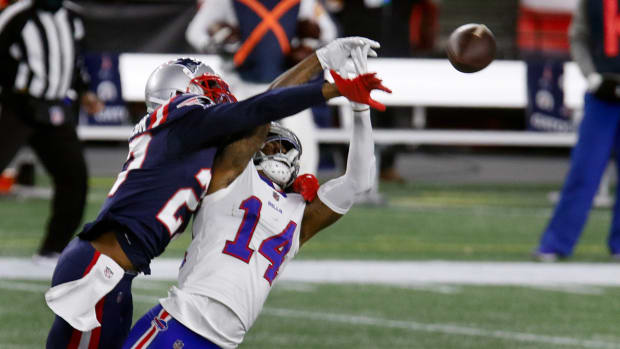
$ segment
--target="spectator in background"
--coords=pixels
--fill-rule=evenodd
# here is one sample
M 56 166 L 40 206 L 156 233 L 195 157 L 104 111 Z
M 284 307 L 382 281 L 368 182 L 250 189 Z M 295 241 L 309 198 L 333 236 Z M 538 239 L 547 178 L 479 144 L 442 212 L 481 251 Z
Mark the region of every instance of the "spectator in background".
M 570 132 L 576 130 L 576 123 L 573 117 L 573 111 L 565 106 L 562 79 L 564 72 L 564 64 L 570 59 L 568 34 L 568 30 L 577 0 L 519 0 L 517 27 L 517 42 L 520 58 L 526 62 L 527 70 L 527 83 L 528 103 L 526 111 L 526 118 L 528 129 L 539 131 Z
M 223 67 L 224 75 L 229 82 L 231 89 L 241 100 L 266 90 L 269 83 L 289 67 L 300 61 L 320 46 L 335 39 L 337 35 L 334 23 L 317 0 L 204 0 L 195 16 L 187 28 L 186 39 L 198 52 L 221 54 L 228 62 L 228 67 Z M 302 173 L 316 173 L 318 162 L 318 146 L 315 136 L 315 125 L 310 110 L 306 110 L 294 117 L 283 120 L 283 124 L 295 132 L 301 140 L 304 156 L 301 166 Z
M 372 37 L 376 40 L 381 42 L 382 57 L 410 57 L 411 55 L 422 56 L 434 55 L 435 44 L 439 28 L 438 18 L 439 14 L 438 0 L 409 0 L 399 1 L 377 0 L 326 0 L 326 7 L 332 11 L 334 17 L 341 25 L 344 37 L 353 34 L 368 37 Z
M 620 123 L 620 57 L 619 40 L 620 24 L 618 10 L 620 4 L 616 1 L 579 0 L 570 29 L 570 48 L 572 57 L 587 79 L 588 86 L 584 102 L 584 116 L 579 128 L 578 141 L 572 152 L 570 169 L 561 192 L 561 196 L 551 219 L 540 240 L 540 244 L 535 252 L 535 257 L 542 261 L 554 261 L 571 255 L 584 226 L 602 175 L 612 154 L 617 166 L 620 162 L 620 139 L 618 135 Z M 608 248 L 614 260 L 620 260 L 620 201 L 616 200 L 613 212 L 613 218 L 608 239 Z M 619 186 L 615 195 L 618 199 Z
M 61 0 L 21 0 L 3 10 L 0 16 L 0 84 L 1 89 L 0 100 L 2 107 L 0 118 L 0 172 L 5 169 L 20 148 L 27 144 L 32 148 L 53 179 L 54 195 L 46 233 L 35 260 L 44 261 L 49 259 L 53 262 L 68 243 L 82 219 L 87 191 L 87 170 L 80 142 L 75 131 L 74 110 L 69 99 L 72 85 L 80 93 L 85 107 L 95 113 L 102 105 L 93 94 L 85 92 L 86 84 L 85 77 L 77 71 L 80 66 L 78 57 L 80 40 L 84 37 L 84 29 L 81 21 L 69 7 L 64 7 Z
M 359 35 L 381 42 L 382 57 L 404 57 L 433 55 L 438 31 L 438 22 L 439 8 L 435 0 L 405 0 L 399 1 L 377 0 L 327 0 L 325 6 L 334 11 L 334 16 L 342 26 L 343 36 Z M 396 169 L 396 156 L 404 150 L 402 145 L 377 146 L 380 153 L 380 171 L 379 175 L 382 180 L 402 183 L 404 180 Z M 386 128 L 411 127 L 411 109 L 403 108 L 388 108 L 385 115 L 378 116 L 376 111 L 372 111 L 373 123 L 376 128 Z

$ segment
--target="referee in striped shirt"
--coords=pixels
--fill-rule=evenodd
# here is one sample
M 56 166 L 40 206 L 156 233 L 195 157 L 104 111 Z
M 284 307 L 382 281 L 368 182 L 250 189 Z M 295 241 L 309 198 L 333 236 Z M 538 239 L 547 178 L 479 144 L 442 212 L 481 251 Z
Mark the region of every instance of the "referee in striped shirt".
M 103 107 L 92 92 L 85 92 L 87 86 L 86 75 L 81 72 L 79 54 L 79 43 L 84 35 L 84 29 L 81 21 L 71 9 L 72 4 L 63 5 L 62 0 L 21 0 L 5 8 L 0 14 L 0 172 L 4 170 L 22 146 L 28 143 L 53 179 L 54 191 L 51 215 L 47 224 L 46 234 L 36 257 L 54 260 L 70 240 L 81 221 L 84 209 L 87 189 L 87 168 L 82 151 L 82 147 L 75 130 L 75 115 L 78 109 L 71 105 L 71 94 L 80 94 L 85 109 L 93 114 Z

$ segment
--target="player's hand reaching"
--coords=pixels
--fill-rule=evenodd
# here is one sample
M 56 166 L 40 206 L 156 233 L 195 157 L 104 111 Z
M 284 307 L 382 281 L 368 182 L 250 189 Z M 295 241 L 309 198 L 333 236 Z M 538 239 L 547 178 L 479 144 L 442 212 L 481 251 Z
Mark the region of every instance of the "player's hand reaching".
M 385 111 L 385 105 L 371 98 L 370 93 L 371 91 L 376 89 L 391 93 L 392 91 L 388 88 L 382 85 L 382 80 L 376 77 L 376 73 L 364 73 L 352 79 L 343 78 L 343 77 L 333 70 L 329 70 L 333 78 L 337 88 L 341 95 L 349 99 L 350 101 L 368 105 L 371 107 L 380 111 Z
M 367 55 L 375 58 L 378 54 L 373 50 L 380 48 L 380 44 L 378 42 L 362 37 L 347 37 L 337 39 L 316 51 L 316 55 L 321 65 L 324 70 L 339 70 L 346 64 L 354 49 L 368 46 Z
M 365 45 L 362 47 L 359 46 L 352 49 L 351 54 L 351 59 L 342 67 L 337 71 L 341 76 L 347 78 L 353 78 L 359 75 L 364 74 L 368 72 L 367 65 L 368 58 L 368 53 L 370 50 L 370 45 Z M 369 105 L 350 101 L 353 110 L 357 112 L 365 111 L 369 109 Z

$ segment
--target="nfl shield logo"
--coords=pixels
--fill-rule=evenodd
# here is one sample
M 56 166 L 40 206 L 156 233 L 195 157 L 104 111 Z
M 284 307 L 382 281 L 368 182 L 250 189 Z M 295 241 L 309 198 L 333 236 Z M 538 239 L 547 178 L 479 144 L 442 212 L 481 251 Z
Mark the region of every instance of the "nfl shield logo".
M 279 201 L 280 197 L 278 193 L 274 191 L 273 194 L 273 198 L 277 201 Z
M 110 267 L 107 267 L 107 265 L 104 271 L 104 276 L 108 279 L 110 279 L 113 275 L 114 274 Z
M 62 108 L 58 106 L 53 106 L 49 108 L 50 121 L 52 125 L 59 125 L 63 123 L 65 121 L 65 117 L 64 112 Z
M 184 343 L 180 340 L 176 340 L 173 345 L 173 349 L 182 349 L 184 347 Z

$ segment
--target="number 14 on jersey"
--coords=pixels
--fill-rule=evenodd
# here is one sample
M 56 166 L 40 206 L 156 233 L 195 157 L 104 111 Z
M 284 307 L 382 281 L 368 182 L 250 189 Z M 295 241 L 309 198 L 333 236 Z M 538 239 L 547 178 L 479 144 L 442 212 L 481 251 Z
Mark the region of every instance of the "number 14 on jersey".
M 242 202 L 239 208 L 245 211 L 244 216 L 233 241 L 227 240 L 222 253 L 227 254 L 248 263 L 249 263 L 255 251 L 249 247 L 250 242 L 252 238 L 260 217 L 260 213 L 262 206 L 261 200 L 255 196 L 251 196 Z M 292 245 L 292 241 L 297 224 L 291 220 L 284 230 L 278 234 L 267 238 L 263 240 L 259 248 L 259 253 L 271 263 L 264 274 L 264 278 L 271 284 L 276 277 L 279 269 L 283 262 Z

